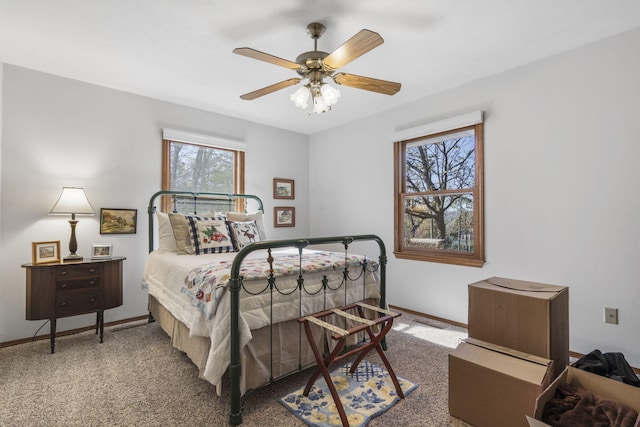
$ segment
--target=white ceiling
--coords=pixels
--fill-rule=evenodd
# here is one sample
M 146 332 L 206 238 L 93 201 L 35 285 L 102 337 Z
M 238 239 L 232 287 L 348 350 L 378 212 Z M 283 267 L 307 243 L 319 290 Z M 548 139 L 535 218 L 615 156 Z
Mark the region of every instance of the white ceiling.
M 640 26 L 640 0 L 395 0 L 231 0 L 0 0 L 0 61 L 100 85 L 304 133 L 311 134 L 395 107 L 453 87 Z M 251 101 L 240 100 L 239 95 L 297 76 L 294 71 L 231 53 L 235 47 L 249 47 L 292 61 L 302 52 L 313 50 L 313 41 L 306 33 L 307 23 L 322 22 L 328 28 L 318 44 L 318 49 L 331 52 L 361 29 L 366 28 L 379 33 L 385 43 L 343 67 L 340 71 L 403 83 L 399 94 L 389 96 L 341 86 L 342 97 L 332 111 L 321 115 L 308 115 L 290 102 L 289 95 L 298 87 L 291 87 Z

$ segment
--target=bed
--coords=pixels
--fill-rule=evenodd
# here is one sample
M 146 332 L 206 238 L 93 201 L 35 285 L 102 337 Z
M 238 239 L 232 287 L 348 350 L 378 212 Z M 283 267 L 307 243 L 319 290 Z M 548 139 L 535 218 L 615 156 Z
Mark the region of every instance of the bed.
M 150 319 L 156 320 L 170 337 L 173 346 L 186 353 L 198 368 L 200 377 L 214 384 L 220 395 L 223 376 L 228 373 L 231 401 L 229 423 L 236 426 L 242 422 L 241 399 L 246 392 L 313 365 L 315 358 L 297 319 L 320 311 L 360 301 L 385 308 L 385 276 L 386 254 L 384 243 L 375 235 L 361 235 L 275 240 L 267 239 L 263 217 L 264 211 L 262 201 L 255 195 L 239 194 L 160 191 L 152 196 L 148 204 L 149 226 L 149 255 L 145 263 L 143 283 L 149 294 Z M 377 257 L 352 254 L 350 249 L 361 244 L 376 248 Z M 331 344 L 319 330 L 314 337 L 321 348 Z M 170 213 L 161 213 L 155 205 L 160 201 Z

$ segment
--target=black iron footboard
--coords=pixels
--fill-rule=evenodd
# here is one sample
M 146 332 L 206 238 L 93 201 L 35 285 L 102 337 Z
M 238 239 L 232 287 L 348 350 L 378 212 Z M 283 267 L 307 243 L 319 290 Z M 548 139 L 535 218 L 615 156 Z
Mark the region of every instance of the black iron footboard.
M 240 305 L 240 293 L 244 280 L 240 274 L 242 263 L 249 254 L 255 251 L 266 250 L 270 253 L 272 249 L 295 247 L 301 252 L 303 248 L 313 245 L 340 243 L 344 245 L 346 251 L 350 244 L 357 241 L 375 241 L 379 247 L 379 265 L 380 307 L 386 308 L 386 297 L 385 284 L 387 258 L 385 246 L 382 240 L 376 235 L 356 235 L 352 236 L 344 236 L 268 241 L 252 243 L 239 251 L 235 258 L 232 266 L 229 286 L 231 311 L 231 357 L 229 369 L 229 373 L 231 384 L 231 408 L 229 423 L 234 426 L 242 424 L 242 411 L 240 382 L 242 371 L 240 359 L 240 335 L 239 331 Z M 366 263 L 364 269 L 366 270 Z

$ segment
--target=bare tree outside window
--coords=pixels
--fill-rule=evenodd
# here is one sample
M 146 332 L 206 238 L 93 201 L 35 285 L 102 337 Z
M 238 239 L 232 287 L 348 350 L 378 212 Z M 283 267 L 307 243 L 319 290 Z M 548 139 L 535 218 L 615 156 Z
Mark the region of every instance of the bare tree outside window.
M 244 161 L 244 152 L 203 145 L 163 140 L 163 189 L 196 192 L 242 193 L 244 189 L 244 173 L 243 169 Z M 185 204 L 184 210 L 191 210 L 189 198 L 185 198 L 181 203 Z M 163 210 L 169 211 L 168 202 L 164 202 Z M 210 211 L 221 210 L 212 205 Z M 178 208 L 179 212 L 184 209 Z
M 482 166 L 478 159 L 482 160 L 482 124 L 466 128 L 396 143 L 396 227 L 395 252 L 397 257 L 470 265 L 482 265 L 484 255 L 482 233 Z
M 234 193 L 234 160 L 235 152 L 211 147 L 170 141 L 170 158 L 171 168 L 170 190 L 185 190 L 199 192 L 215 192 Z

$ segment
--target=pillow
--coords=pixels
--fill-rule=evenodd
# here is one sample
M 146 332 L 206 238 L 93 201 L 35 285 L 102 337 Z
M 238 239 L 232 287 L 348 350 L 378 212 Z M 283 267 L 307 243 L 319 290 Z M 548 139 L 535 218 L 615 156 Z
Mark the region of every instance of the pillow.
M 168 214 L 176 243 L 177 251 L 178 255 L 192 254 L 194 253 L 189 231 L 189 225 L 185 215 L 170 213 Z
M 233 244 L 230 237 L 225 218 L 223 217 L 203 217 L 188 215 L 186 218 L 189 224 L 189 234 L 192 247 L 195 255 L 228 252 L 233 251 Z
M 158 250 L 162 252 L 177 252 L 178 250 L 172 227 L 167 213 L 157 212 L 158 234 L 159 241 L 159 245 Z
M 236 222 L 246 222 L 255 221 L 257 228 L 260 240 L 261 241 L 267 240 L 264 224 L 264 216 L 262 211 L 256 211 L 251 213 L 235 212 L 227 212 L 227 220 Z
M 260 241 L 259 232 L 255 221 L 241 222 L 231 221 L 227 221 L 234 249 L 239 251 L 246 246 L 251 243 Z

